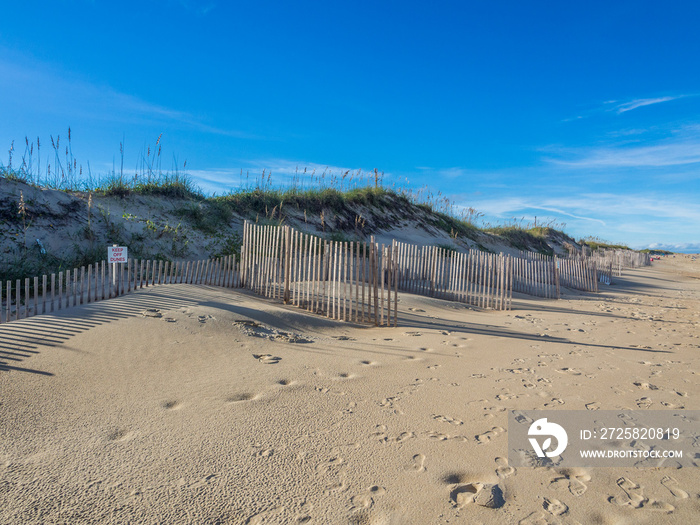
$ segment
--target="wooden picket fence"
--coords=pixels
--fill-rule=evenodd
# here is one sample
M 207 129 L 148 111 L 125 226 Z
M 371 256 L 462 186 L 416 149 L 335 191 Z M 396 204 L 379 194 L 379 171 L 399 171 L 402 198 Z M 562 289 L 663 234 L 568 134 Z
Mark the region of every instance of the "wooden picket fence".
M 56 312 L 60 310 L 82 304 L 86 304 L 120 296 L 135 290 L 155 285 L 177 283 L 205 284 L 227 287 L 236 287 L 240 285 L 235 255 L 207 260 L 173 262 L 158 260 L 140 260 L 130 259 L 124 264 L 111 265 L 103 261 L 88 266 L 37 277 L 18 280 L 14 283 L 7 281 L 4 286 L 0 282 L 0 324 L 38 315 Z
M 598 293 L 598 283 L 600 278 L 596 263 L 596 261 L 588 258 L 555 258 L 555 262 L 559 275 L 560 285 L 568 288 Z
M 396 326 L 398 296 L 395 242 L 392 246 L 378 245 L 372 237 L 371 242 L 345 242 L 325 240 L 299 231 L 288 226 L 259 225 L 246 221 L 244 225 L 243 241 L 241 251 L 241 286 L 263 296 L 278 299 L 284 302 L 333 319 L 365 323 L 373 323 L 378 326 Z
M 551 299 L 560 299 L 560 273 L 556 262 L 556 258 L 539 253 L 520 251 L 518 256 L 514 257 L 513 284 L 514 291 L 528 295 Z
M 598 283 L 610 284 L 613 273 L 611 265 L 595 256 L 579 254 L 572 254 L 567 257 L 550 256 L 539 253 L 521 251 L 518 255 L 520 262 L 516 262 L 516 277 L 514 277 L 514 290 L 525 294 L 550 298 L 560 298 L 561 287 L 590 292 L 599 292 Z
M 617 277 L 622 276 L 624 269 L 648 266 L 651 264 L 651 259 L 648 253 L 635 252 L 630 250 L 623 250 L 619 249 L 615 250 L 607 249 L 594 251 L 586 256 L 595 260 L 599 268 L 605 268 L 610 275 Z
M 184 283 L 246 288 L 260 295 L 281 301 L 333 319 L 395 327 L 398 322 L 398 290 L 499 310 L 511 310 L 513 292 L 558 300 L 561 287 L 598 293 L 598 283 L 611 284 L 613 276 L 620 276 L 623 268 L 651 265 L 649 255 L 627 250 L 612 250 L 578 254 L 563 258 L 522 251 L 516 256 L 488 253 L 477 250 L 458 252 L 435 246 L 421 246 L 394 241 L 391 245 L 377 244 L 372 236 L 371 242 L 345 242 L 325 240 L 286 226 L 263 226 L 245 221 L 240 262 L 233 256 L 197 261 L 128 260 L 126 264 L 110 265 L 104 261 L 83 267 L 42 276 L 0 283 L 0 324 L 123 295 L 137 289 L 161 284 Z
M 397 255 L 398 287 L 402 291 L 465 303 L 484 308 L 507 310 L 511 308 L 513 284 L 513 258 L 502 254 L 488 253 L 477 250 L 458 252 L 435 246 L 422 246 L 395 241 Z

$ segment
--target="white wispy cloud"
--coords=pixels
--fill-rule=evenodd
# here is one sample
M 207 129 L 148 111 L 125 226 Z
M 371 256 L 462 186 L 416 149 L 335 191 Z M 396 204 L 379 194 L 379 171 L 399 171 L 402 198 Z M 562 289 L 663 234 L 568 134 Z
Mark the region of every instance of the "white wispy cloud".
M 536 215 L 538 224 L 547 222 L 564 223 L 566 232 L 577 237 L 592 235 L 637 248 L 645 248 L 655 242 L 658 247 L 667 246 L 669 250 L 686 252 L 693 251 L 694 243 L 687 240 L 697 238 L 697 226 L 700 222 L 700 204 L 690 195 L 670 195 L 660 196 L 654 193 L 625 194 L 621 193 L 581 193 L 555 196 L 521 195 L 487 199 L 470 198 L 462 201 L 460 205 L 472 207 L 485 214 L 485 221 L 508 221 L 522 218 L 531 224 Z
M 613 109 L 619 114 L 623 113 L 642 107 L 647 106 L 670 101 L 675 100 L 682 97 L 680 96 L 664 96 L 666 97 L 648 98 L 637 99 L 620 104 L 616 105 Z
M 238 168 L 214 168 L 188 171 L 198 185 L 207 193 L 227 191 L 261 183 L 264 175 L 264 182 L 276 187 L 283 187 L 293 182 L 301 187 L 318 187 L 323 184 L 330 185 L 333 180 L 336 186 L 347 187 L 365 183 L 374 183 L 374 170 L 354 167 L 345 167 L 334 165 L 274 158 L 268 159 L 241 160 Z M 385 182 L 391 178 L 391 174 L 384 172 Z
M 700 128 L 693 124 L 687 124 L 678 129 L 670 131 L 670 136 L 653 141 L 649 140 L 631 143 L 627 142 L 595 147 L 550 147 L 541 149 L 546 154 L 544 160 L 549 163 L 577 168 L 631 168 L 680 166 L 700 163 Z
M 143 99 L 132 94 L 122 92 L 109 86 L 92 82 L 56 68 L 49 64 L 43 64 L 24 57 L 14 57 L 13 61 L 6 58 L 0 59 L 0 96 L 5 102 L 26 105 L 22 110 L 26 113 L 32 112 L 43 115 L 57 115 L 67 122 L 72 122 L 79 118 L 106 122 L 145 123 L 177 123 L 207 133 L 244 138 L 259 138 L 242 131 L 233 129 L 224 129 L 211 125 L 203 119 L 187 111 L 163 106 Z M 0 48 L 0 55 L 4 54 L 4 49 Z
M 680 243 L 652 243 L 645 247 L 650 249 L 663 250 L 686 253 L 700 253 L 700 241 L 696 242 Z
M 696 95 L 690 95 L 684 94 L 684 95 L 641 98 L 630 100 L 623 102 L 619 100 L 608 100 L 603 102 L 602 106 L 598 103 L 584 111 L 576 116 L 562 119 L 562 122 L 571 122 L 592 117 L 600 114 L 613 113 L 619 115 L 643 107 L 668 102 Z
M 691 164 L 700 162 L 700 140 L 684 141 L 685 142 L 645 146 L 632 146 L 595 148 L 587 150 L 583 150 L 578 159 L 546 159 L 557 164 L 574 167 L 594 168 L 603 167 L 658 167 Z
M 700 204 L 681 195 L 668 195 L 662 198 L 652 195 L 639 194 L 583 193 L 576 195 L 541 197 L 535 196 L 517 196 L 489 199 L 476 199 L 464 204 L 475 208 L 494 217 L 506 219 L 536 210 L 541 210 L 584 221 L 597 223 L 603 226 L 617 227 L 624 219 L 635 218 L 634 222 L 643 226 L 652 220 L 659 221 L 657 225 L 667 227 L 669 219 L 678 224 L 695 225 L 700 223 Z
M 599 218 L 581 213 L 578 204 L 572 206 L 573 202 L 567 198 L 551 198 L 545 199 L 534 197 L 522 197 L 515 196 L 506 198 L 476 199 L 461 205 L 472 207 L 490 216 L 500 219 L 507 220 L 524 214 L 529 215 L 538 210 L 558 215 L 560 219 L 564 216 L 580 220 L 593 222 L 605 226 L 605 221 Z
M 426 166 L 415 167 L 421 172 L 440 179 L 455 179 L 473 175 L 474 171 L 466 168 L 460 167 L 437 168 Z

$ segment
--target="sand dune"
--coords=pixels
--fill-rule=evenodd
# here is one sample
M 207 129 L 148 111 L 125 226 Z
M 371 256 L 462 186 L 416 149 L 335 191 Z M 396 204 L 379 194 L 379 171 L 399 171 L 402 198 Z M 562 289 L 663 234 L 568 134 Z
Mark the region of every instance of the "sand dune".
M 700 469 L 592 469 L 514 468 L 507 463 L 507 411 L 511 409 L 699 409 L 700 381 L 700 263 L 670 258 L 650 268 L 633 270 L 598 295 L 569 292 L 560 302 L 515 297 L 512 312 L 479 311 L 459 304 L 407 294 L 399 296 L 399 328 L 374 328 L 334 322 L 235 291 L 188 285 L 156 287 L 112 300 L 0 326 L 0 523 L 336 523 L 379 524 L 498 523 L 546 524 L 693 523 L 700 519 Z

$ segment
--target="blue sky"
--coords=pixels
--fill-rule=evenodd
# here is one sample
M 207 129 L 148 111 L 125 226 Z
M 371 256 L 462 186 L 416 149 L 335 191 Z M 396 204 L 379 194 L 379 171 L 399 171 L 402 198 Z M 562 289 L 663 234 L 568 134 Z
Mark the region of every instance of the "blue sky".
M 71 127 L 73 152 L 82 164 L 90 161 L 93 172 L 107 172 L 119 158 L 119 143 L 124 141 L 126 169 L 134 170 L 141 153 L 161 135 L 166 169 L 177 159 L 206 191 L 221 193 L 240 184 L 240 172 L 272 170 L 274 180 L 285 180 L 297 169 L 385 171 L 385 182 L 417 188 L 426 184 L 464 206 L 478 209 L 490 223 L 512 220 L 565 223 L 565 231 L 576 237 L 591 235 L 637 247 L 664 247 L 680 251 L 700 251 L 700 37 L 700 4 L 693 2 L 430 2 L 234 2 L 185 0 L 125 2 L 58 0 L 28 4 L 17 1 L 4 6 L 0 43 L 0 144 L 5 152 L 15 140 L 15 163 L 22 152 L 25 136 L 47 143 Z

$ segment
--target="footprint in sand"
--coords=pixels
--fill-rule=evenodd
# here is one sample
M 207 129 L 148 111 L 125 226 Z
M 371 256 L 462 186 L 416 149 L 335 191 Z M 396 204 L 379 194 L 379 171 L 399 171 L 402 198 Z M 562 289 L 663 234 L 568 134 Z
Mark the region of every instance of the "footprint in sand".
M 561 373 L 563 373 L 576 376 L 582 375 L 582 373 L 578 370 L 571 368 L 569 368 L 565 367 L 558 370 Z
M 156 309 L 147 309 L 141 312 L 142 317 L 161 318 L 162 314 L 160 310 Z
M 634 385 L 641 389 L 646 390 L 658 390 L 658 386 L 644 382 L 638 381 L 633 383 L 633 385 Z
M 436 420 L 458 426 L 463 424 L 463 421 L 451 418 L 451 417 L 433 414 L 430 416 L 435 420 Z
M 552 398 L 549 402 L 544 404 L 544 408 L 549 408 L 565 404 L 564 400 L 560 398 Z
M 339 493 L 347 491 L 348 487 L 347 483 L 341 479 L 341 480 L 330 484 L 326 486 L 324 490 L 324 494 L 329 495 L 335 493 Z
M 649 409 L 652 405 L 653 403 L 651 399 L 647 397 L 642 397 L 636 401 L 638 408 L 643 409 Z
M 316 471 L 320 473 L 326 473 L 337 470 L 344 463 L 344 459 L 339 456 L 334 456 L 324 461 L 323 461 L 316 466 Z
M 513 399 L 518 397 L 517 395 L 509 393 L 505 393 L 503 394 L 499 394 L 495 396 L 495 399 L 499 401 L 504 401 Z
M 253 357 L 259 360 L 261 363 L 266 364 L 277 364 L 283 358 L 279 357 L 273 356 L 270 354 L 253 354 Z
M 382 408 L 386 408 L 392 411 L 396 414 L 402 415 L 404 413 L 396 403 L 400 398 L 395 396 L 393 397 L 385 398 L 380 401 L 379 404 Z
M 670 476 L 664 476 L 661 480 L 661 484 L 670 491 L 673 496 L 678 499 L 686 499 L 689 497 L 688 493 L 679 487 L 676 479 Z
M 646 499 L 642 494 L 642 490 L 640 486 L 632 481 L 624 477 L 622 477 L 617 480 L 617 484 L 623 492 L 623 494 L 609 497 L 608 501 L 620 506 L 630 506 L 634 508 L 641 508 Z
M 409 439 L 411 439 L 416 437 L 414 432 L 404 432 L 392 439 L 391 441 L 399 443 L 403 442 Z
M 244 401 L 251 400 L 255 397 L 254 394 L 245 392 L 247 393 L 236 393 L 231 395 L 226 398 L 226 402 L 231 403 L 235 403 Z
M 543 506 L 546 511 L 555 516 L 559 516 L 566 513 L 568 510 L 568 506 L 557 499 L 552 499 L 544 498 Z
M 498 457 L 494 459 L 497 466 L 496 471 L 497 476 L 502 479 L 506 479 L 515 473 L 515 468 L 511 467 L 508 462 L 507 458 L 503 457 Z
M 412 464 L 405 470 L 416 472 L 425 472 L 426 470 L 425 464 L 426 456 L 422 454 L 415 454 L 412 459 Z
M 481 434 L 475 436 L 477 441 L 480 443 L 487 443 L 499 436 L 504 432 L 504 429 L 500 427 L 493 427 L 492 429 Z
M 489 508 L 501 508 L 505 503 L 505 501 L 502 490 L 497 484 L 483 484 L 478 482 L 461 485 L 452 490 L 450 494 L 450 500 L 453 506 L 460 509 L 467 505 L 472 503 Z
M 257 450 L 255 450 L 252 454 L 253 457 L 269 458 L 270 457 L 274 454 L 274 449 L 270 448 L 265 448 L 265 449 L 261 447 Z
M 596 402 L 593 402 L 586 404 L 585 407 L 587 410 L 599 410 L 600 408 L 600 403 Z
M 528 368 L 514 368 L 512 369 L 504 369 L 505 372 L 508 372 L 514 374 L 532 373 L 534 372 L 532 369 Z
M 459 509 L 475 501 L 476 495 L 481 488 L 481 484 L 475 483 L 469 483 L 471 484 L 461 485 L 454 489 L 450 494 L 450 500 L 453 506 Z
M 662 401 L 661 404 L 665 407 L 671 409 L 683 409 L 685 408 L 684 405 L 678 405 L 673 403 Z
M 133 437 L 134 433 L 126 429 L 119 429 L 110 433 L 106 438 L 110 441 L 125 441 L 130 439 Z
M 571 494 L 577 497 L 582 496 L 588 488 L 585 482 L 591 481 L 591 476 L 584 470 L 568 470 L 562 472 L 563 476 L 553 479 L 548 488 L 555 490 L 564 490 L 568 489 Z
M 351 497 L 351 511 L 370 508 L 374 503 L 375 498 L 385 494 L 386 490 L 382 487 L 378 485 L 373 485 L 364 492 L 355 496 Z
M 299 524 L 312 522 L 313 517 L 309 514 L 313 511 L 314 505 L 310 503 L 305 501 L 301 506 L 294 519 L 294 523 L 299 523 Z

